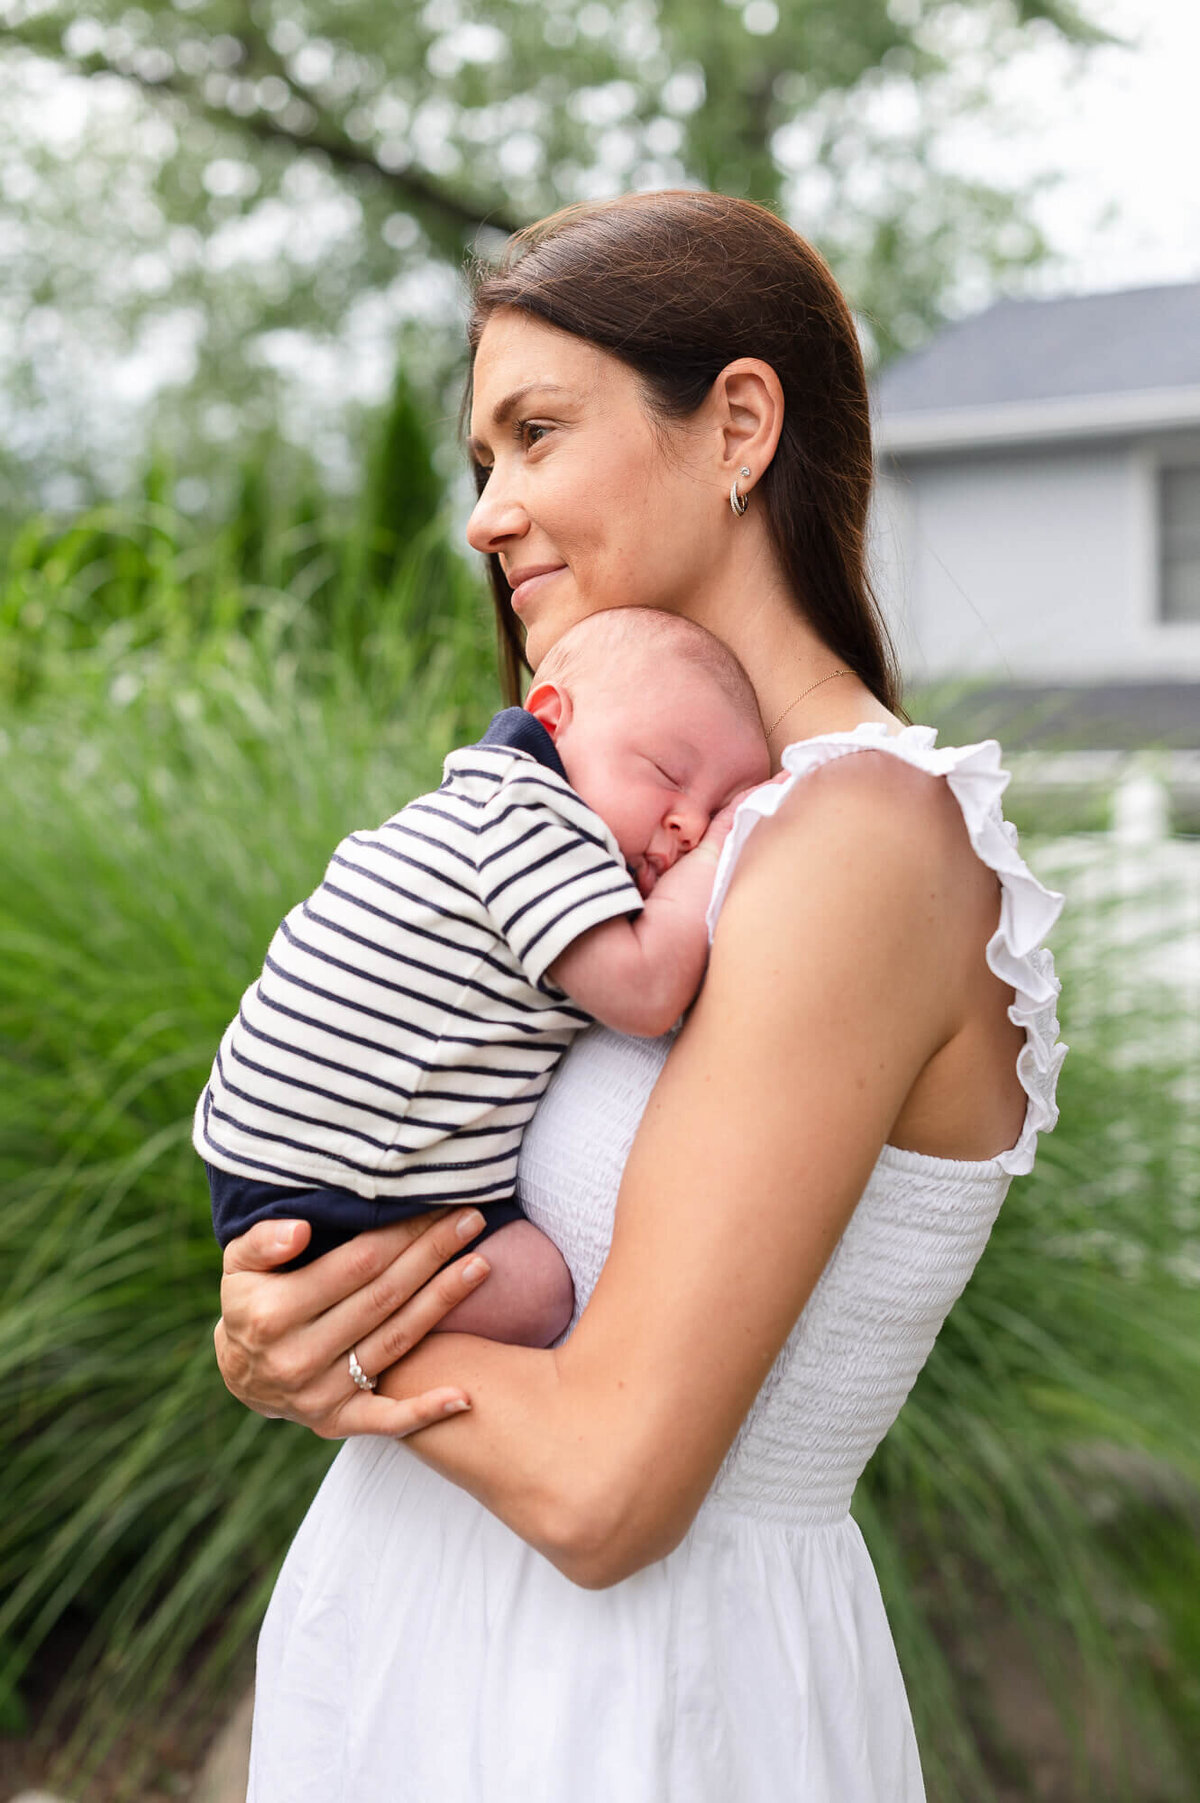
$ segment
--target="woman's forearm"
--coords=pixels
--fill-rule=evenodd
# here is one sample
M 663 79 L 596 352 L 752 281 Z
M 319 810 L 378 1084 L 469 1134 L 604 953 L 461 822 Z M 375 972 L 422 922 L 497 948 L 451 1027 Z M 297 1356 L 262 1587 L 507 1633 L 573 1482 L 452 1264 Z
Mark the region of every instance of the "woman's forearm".
M 613 1458 L 597 1458 L 599 1449 L 621 1444 L 622 1429 L 577 1369 L 564 1371 L 560 1352 L 510 1346 L 468 1335 L 446 1333 L 425 1341 L 380 1378 L 379 1390 L 396 1401 L 441 1385 L 461 1386 L 473 1403 L 469 1411 L 409 1435 L 404 1443 L 426 1463 L 471 1494 L 574 1581 L 590 1587 L 613 1581 L 618 1527 L 618 1475 Z

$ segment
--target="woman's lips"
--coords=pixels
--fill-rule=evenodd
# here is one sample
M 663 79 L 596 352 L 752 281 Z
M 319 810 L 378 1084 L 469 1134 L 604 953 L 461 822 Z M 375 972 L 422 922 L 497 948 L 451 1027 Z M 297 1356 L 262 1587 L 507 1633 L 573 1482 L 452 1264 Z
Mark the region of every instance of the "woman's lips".
M 560 573 L 567 566 L 559 566 L 554 569 L 530 577 L 522 581 L 512 589 L 512 605 L 515 612 L 519 613 L 530 597 L 544 585 Z

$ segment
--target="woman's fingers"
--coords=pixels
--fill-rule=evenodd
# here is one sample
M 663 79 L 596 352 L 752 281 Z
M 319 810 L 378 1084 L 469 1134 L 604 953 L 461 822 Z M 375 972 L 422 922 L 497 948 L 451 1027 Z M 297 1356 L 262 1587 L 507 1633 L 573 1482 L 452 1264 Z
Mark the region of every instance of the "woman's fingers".
M 375 1377 L 395 1364 L 417 1345 L 455 1306 L 487 1279 L 491 1267 L 483 1254 L 477 1253 L 438 1272 L 379 1328 L 358 1341 L 355 1350 L 361 1366 L 368 1375 Z
M 385 1273 L 401 1253 L 422 1239 L 454 1210 L 435 1210 L 356 1235 L 287 1277 L 299 1320 L 311 1321 L 370 1284 Z
M 226 1248 L 221 1293 L 222 1314 L 230 1337 L 252 1354 L 268 1351 L 293 1330 L 306 1335 L 331 1309 L 384 1274 L 400 1255 L 433 1227 L 446 1211 L 438 1211 L 357 1236 L 297 1271 L 279 1273 L 274 1268 L 298 1255 L 312 1231 L 305 1222 L 261 1222 Z M 319 1363 L 324 1350 L 319 1343 L 310 1348 L 312 1358 Z
M 214 1340 L 218 1363 L 228 1387 L 241 1401 L 269 1419 L 291 1419 L 332 1440 L 363 1433 L 399 1438 L 469 1408 L 470 1404 L 463 1390 L 445 1386 L 401 1401 L 359 1391 L 350 1377 L 348 1358 L 336 1368 L 323 1373 L 309 1388 L 289 1394 L 275 1392 L 259 1394 L 244 1357 L 226 1333 L 223 1322 L 217 1322 Z
M 446 1402 L 465 1402 L 460 1390 L 397 1402 L 357 1390 L 350 1376 L 348 1354 L 355 1347 L 363 1370 L 372 1378 L 400 1357 L 486 1276 L 486 1262 L 472 1257 L 441 1270 L 485 1224 L 477 1209 L 436 1211 L 360 1235 L 297 1271 L 276 1271 L 308 1243 L 306 1223 L 262 1222 L 227 1248 L 221 1294 L 223 1313 L 213 1338 L 224 1383 L 239 1400 L 267 1417 L 296 1420 L 329 1439 L 362 1432 L 401 1436 L 444 1416 Z
M 225 1275 L 272 1270 L 298 1256 L 307 1244 L 311 1234 L 310 1224 L 300 1220 L 288 1221 L 261 1221 L 243 1235 L 229 1243 L 224 1252 L 223 1271 Z
M 261 1222 L 226 1248 L 221 1289 L 222 1318 L 214 1338 L 218 1362 L 226 1386 L 244 1403 L 263 1414 L 314 1423 L 315 1414 L 325 1414 L 345 1398 L 344 1367 L 340 1374 L 332 1369 L 345 1347 L 322 1345 L 316 1331 L 327 1312 L 362 1284 L 376 1278 L 442 1216 L 429 1213 L 359 1237 L 297 1271 L 280 1272 L 273 1268 L 292 1259 L 307 1243 L 311 1230 L 305 1222 Z
M 314 1341 L 327 1363 L 354 1347 L 366 1373 L 373 1377 L 398 1359 L 486 1277 L 487 1265 L 475 1256 L 447 1265 L 482 1228 L 485 1222 L 478 1210 L 468 1209 L 447 1213 L 411 1244 L 393 1253 L 389 1264 L 325 1314 L 313 1328 Z M 363 1346 L 370 1343 L 374 1362 L 364 1357 Z
M 326 1426 L 317 1430 L 323 1437 L 336 1439 L 365 1434 L 399 1438 L 465 1411 L 470 1405 L 462 1390 L 442 1387 L 402 1401 L 357 1391 L 336 1411 Z

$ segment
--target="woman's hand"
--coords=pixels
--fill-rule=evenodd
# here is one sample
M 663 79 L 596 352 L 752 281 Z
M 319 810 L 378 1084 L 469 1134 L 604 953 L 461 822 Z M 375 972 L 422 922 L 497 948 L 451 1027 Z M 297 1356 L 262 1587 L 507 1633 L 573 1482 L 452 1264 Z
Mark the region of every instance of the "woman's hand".
M 360 1235 L 297 1271 L 277 1271 L 302 1251 L 311 1231 L 305 1222 L 262 1221 L 226 1248 L 221 1293 L 222 1315 L 213 1334 L 218 1364 L 230 1393 L 262 1415 L 296 1421 L 327 1439 L 365 1433 L 400 1437 L 471 1406 L 461 1386 L 442 1386 L 398 1401 L 358 1389 L 350 1376 L 349 1355 L 353 1349 L 365 1375 L 375 1378 L 421 1341 L 434 1325 L 487 1277 L 490 1266 L 480 1254 L 442 1269 L 485 1224 L 477 1210 L 441 1210 Z

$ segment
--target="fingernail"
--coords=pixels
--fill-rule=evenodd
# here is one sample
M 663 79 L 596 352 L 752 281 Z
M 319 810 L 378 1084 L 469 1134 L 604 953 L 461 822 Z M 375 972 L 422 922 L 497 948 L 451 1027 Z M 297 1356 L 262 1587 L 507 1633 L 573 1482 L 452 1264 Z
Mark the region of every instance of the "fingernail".
M 461 1399 L 457 1399 L 446 1403 L 443 1407 L 443 1415 L 451 1415 L 468 1410 L 471 1405 L 465 1400 Z
M 289 1248 L 293 1242 L 294 1234 L 291 1225 L 277 1228 L 272 1235 L 271 1242 L 273 1250 L 283 1250 Z
M 475 1283 L 488 1273 L 490 1267 L 485 1260 L 479 1257 L 474 1257 L 467 1262 L 463 1272 L 464 1280 L 468 1283 Z
M 484 1216 L 477 1210 L 470 1210 L 459 1217 L 456 1227 L 456 1234 L 459 1239 L 465 1241 L 475 1237 L 485 1226 Z

